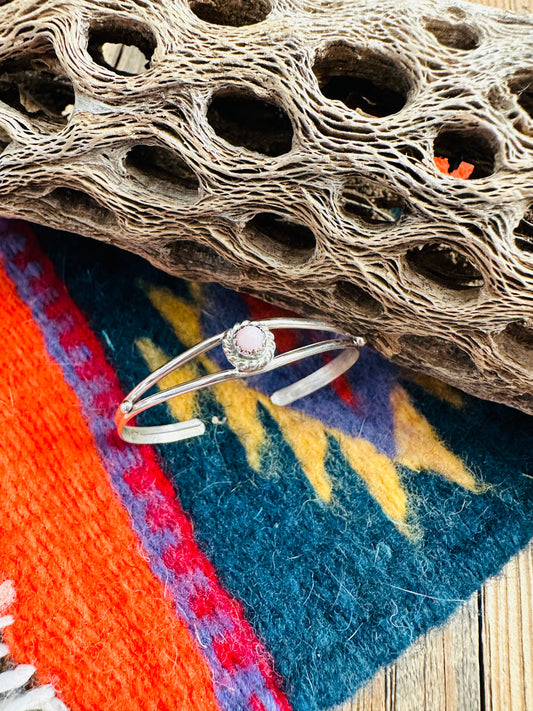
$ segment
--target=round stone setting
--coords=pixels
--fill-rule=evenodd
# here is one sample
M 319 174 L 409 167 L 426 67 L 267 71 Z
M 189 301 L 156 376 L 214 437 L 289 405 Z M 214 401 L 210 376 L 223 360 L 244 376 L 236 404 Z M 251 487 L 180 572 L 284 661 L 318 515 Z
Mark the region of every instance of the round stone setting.
M 245 321 L 237 324 L 225 334 L 222 344 L 225 355 L 238 372 L 251 373 L 261 370 L 273 359 L 275 351 L 275 343 L 273 334 L 267 327 L 257 322 Z
M 265 338 L 263 331 L 258 326 L 250 324 L 239 329 L 234 336 L 235 343 L 239 351 L 244 355 L 251 355 L 260 352 L 263 347 Z

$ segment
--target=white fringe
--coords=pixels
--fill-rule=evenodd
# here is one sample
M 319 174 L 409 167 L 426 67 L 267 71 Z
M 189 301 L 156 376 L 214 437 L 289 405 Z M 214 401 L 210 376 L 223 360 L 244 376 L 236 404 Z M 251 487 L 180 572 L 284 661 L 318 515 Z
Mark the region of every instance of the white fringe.
M 68 711 L 67 707 L 55 696 L 54 688 L 50 685 L 44 685 L 26 691 L 22 688 L 31 678 L 37 669 L 31 665 L 22 664 L 0 673 L 0 711 Z M 13 617 L 9 615 L 0 617 L 0 631 L 14 622 Z M 9 656 L 9 647 L 4 642 L 0 642 L 0 660 Z

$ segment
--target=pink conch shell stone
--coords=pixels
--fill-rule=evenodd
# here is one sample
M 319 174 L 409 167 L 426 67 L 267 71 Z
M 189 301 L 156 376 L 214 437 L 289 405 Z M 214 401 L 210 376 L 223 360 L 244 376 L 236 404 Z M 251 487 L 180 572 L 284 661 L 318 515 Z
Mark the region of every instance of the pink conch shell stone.
M 262 331 L 259 327 L 252 325 L 247 325 L 240 329 L 235 336 L 235 343 L 239 351 L 244 354 L 250 355 L 256 353 L 261 350 L 264 344 L 264 335 Z

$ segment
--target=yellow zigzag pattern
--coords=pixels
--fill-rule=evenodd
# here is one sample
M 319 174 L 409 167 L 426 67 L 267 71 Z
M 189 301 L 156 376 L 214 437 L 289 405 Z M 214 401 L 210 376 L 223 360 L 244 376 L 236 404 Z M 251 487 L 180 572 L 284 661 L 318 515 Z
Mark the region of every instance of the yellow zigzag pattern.
M 403 464 L 416 471 L 430 469 L 470 491 L 480 492 L 480 485 L 459 459 L 445 447 L 425 418 L 412 406 L 404 389 L 399 385 L 391 394 L 391 404 L 394 415 L 394 432 L 397 449 L 395 461 L 378 452 L 371 442 L 325 426 L 321 421 L 291 408 L 275 406 L 267 396 L 249 387 L 241 380 L 216 385 L 212 390 L 225 412 L 228 427 L 235 433 L 244 447 L 249 464 L 256 470 L 260 469 L 263 450 L 268 446 L 268 434 L 259 420 L 257 407 L 259 402 L 267 410 L 276 422 L 317 495 L 327 504 L 332 499 L 333 483 L 324 466 L 328 448 L 328 435 L 336 439 L 347 462 L 364 480 L 369 492 L 382 508 L 385 514 L 402 530 L 407 526 L 408 510 L 407 494 L 402 485 L 395 466 L 395 462 Z M 179 340 L 188 348 L 204 339 L 200 326 L 201 288 L 194 283 L 190 288 L 196 303 L 192 305 L 177 297 L 167 288 L 142 284 L 152 303 L 174 330 Z M 160 382 L 162 389 L 193 379 L 199 375 L 198 360 L 207 372 L 215 372 L 219 367 L 204 355 Z M 168 402 L 172 416 L 178 420 L 192 419 L 197 413 L 196 393 L 190 393 Z M 137 340 L 137 346 L 150 369 L 154 370 L 169 360 L 169 356 L 148 338 Z

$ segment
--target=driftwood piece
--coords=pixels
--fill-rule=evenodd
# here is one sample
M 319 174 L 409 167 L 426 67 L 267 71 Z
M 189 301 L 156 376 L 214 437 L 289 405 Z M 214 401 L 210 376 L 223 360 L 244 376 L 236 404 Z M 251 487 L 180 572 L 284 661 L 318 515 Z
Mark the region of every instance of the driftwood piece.
M 465 390 L 533 412 L 533 16 L 512 14 L 463 2 L 344 0 L 83 0 L 0 0 L 0 213 L 90 235 L 134 251 L 169 272 L 243 289 L 305 314 L 319 316 L 354 334 L 363 333 L 374 348 L 402 365 L 434 375 Z

